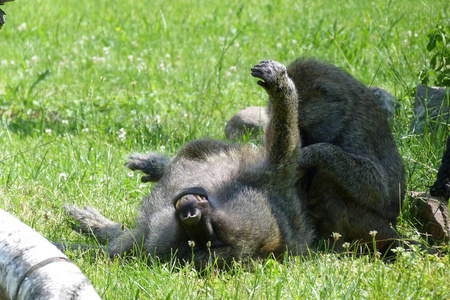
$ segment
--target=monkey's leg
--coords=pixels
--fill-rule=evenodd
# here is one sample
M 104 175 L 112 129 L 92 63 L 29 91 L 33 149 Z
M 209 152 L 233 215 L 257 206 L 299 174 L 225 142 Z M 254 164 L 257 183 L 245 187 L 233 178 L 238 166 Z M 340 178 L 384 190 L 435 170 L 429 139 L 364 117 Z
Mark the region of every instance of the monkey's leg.
M 86 207 L 83 209 L 73 206 L 64 206 L 63 208 L 67 215 L 68 215 L 77 221 L 77 223 L 74 227 L 80 231 L 84 234 L 93 236 L 97 238 L 100 243 L 105 244 L 107 241 L 115 239 L 123 234 L 126 229 L 124 229 L 122 224 L 114 222 L 106 218 L 102 215 L 95 209 L 91 207 Z
M 400 203 L 392 200 L 401 197 L 400 188 L 401 182 L 391 183 L 396 178 L 390 178 L 383 169 L 379 167 L 379 164 L 363 156 L 351 154 L 334 145 L 327 143 L 318 143 L 302 148 L 301 159 L 299 165 L 299 171 L 305 170 L 313 167 L 325 172 L 354 199 L 356 199 L 366 206 L 373 208 L 384 214 L 387 212 L 386 208 L 391 206 L 392 203 Z M 398 211 L 392 213 L 398 214 Z
M 270 120 L 266 130 L 265 138 L 266 148 L 268 152 L 269 163 L 282 168 L 286 168 L 290 164 L 297 161 L 299 154 L 300 142 L 298 126 L 298 105 L 297 94 L 294 83 L 287 75 L 286 67 L 278 62 L 269 60 L 263 61 L 252 69 L 252 76 L 262 79 L 257 83 L 266 90 L 269 96 L 269 116 Z
M 121 255 L 129 250 L 138 242 L 135 238 L 135 236 L 141 236 L 143 239 L 143 233 L 137 232 L 133 232 L 125 228 L 120 223 L 116 223 L 106 218 L 95 209 L 90 207 L 86 207 L 82 209 L 72 206 L 64 206 L 64 209 L 67 214 L 76 220 L 78 224 L 74 226 L 84 234 L 96 237 L 101 244 L 108 244 L 108 251 L 110 256 Z

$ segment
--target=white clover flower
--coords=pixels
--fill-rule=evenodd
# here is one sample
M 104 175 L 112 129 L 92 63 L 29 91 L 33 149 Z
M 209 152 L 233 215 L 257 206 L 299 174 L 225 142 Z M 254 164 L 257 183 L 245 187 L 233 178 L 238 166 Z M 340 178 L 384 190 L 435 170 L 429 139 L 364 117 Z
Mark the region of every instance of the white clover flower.
M 27 29 L 27 24 L 26 23 L 22 23 L 18 28 L 18 31 L 22 32 L 23 31 Z
M 332 235 L 331 235 L 335 241 L 338 241 L 341 236 L 342 238 L 341 234 L 340 234 L 336 232 L 332 232 Z
M 118 134 L 118 138 L 120 142 L 125 142 L 126 138 L 126 130 L 124 128 L 120 128 L 118 132 L 115 133 Z
M 67 175 L 66 173 L 60 173 L 59 176 L 60 179 L 66 180 L 68 176 Z

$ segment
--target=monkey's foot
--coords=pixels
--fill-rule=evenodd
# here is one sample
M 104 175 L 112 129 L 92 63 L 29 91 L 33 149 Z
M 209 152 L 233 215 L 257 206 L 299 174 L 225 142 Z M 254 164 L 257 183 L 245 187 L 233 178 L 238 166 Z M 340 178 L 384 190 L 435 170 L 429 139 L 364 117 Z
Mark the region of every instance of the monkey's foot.
M 285 80 L 286 81 L 287 76 L 286 67 L 282 64 L 276 61 L 269 60 L 262 61 L 251 69 L 252 73 L 250 74 L 254 77 L 262 79 L 256 83 L 261 86 L 268 91 L 275 88 L 279 88 Z
M 98 238 L 100 242 L 104 242 L 107 238 L 109 228 L 115 228 L 122 225 L 109 220 L 105 217 L 99 212 L 95 209 L 87 206 L 83 209 L 79 208 L 75 206 L 71 206 L 65 205 L 63 209 L 67 215 L 75 221 L 72 225 L 73 229 L 79 231 L 84 234 L 94 236 Z

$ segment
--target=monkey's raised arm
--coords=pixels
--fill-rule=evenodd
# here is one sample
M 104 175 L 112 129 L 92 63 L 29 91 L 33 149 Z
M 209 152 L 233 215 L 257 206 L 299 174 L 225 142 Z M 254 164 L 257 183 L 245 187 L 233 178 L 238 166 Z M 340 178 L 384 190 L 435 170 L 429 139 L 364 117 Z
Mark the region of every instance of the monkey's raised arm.
M 269 122 L 265 131 L 265 145 L 268 155 L 268 160 L 269 164 L 284 169 L 297 162 L 300 154 L 300 139 L 298 127 L 298 104 L 296 88 L 293 82 L 287 75 L 286 67 L 282 64 L 275 61 L 268 60 L 262 62 L 251 69 L 251 75 L 262 80 L 256 82 L 265 89 L 269 96 Z

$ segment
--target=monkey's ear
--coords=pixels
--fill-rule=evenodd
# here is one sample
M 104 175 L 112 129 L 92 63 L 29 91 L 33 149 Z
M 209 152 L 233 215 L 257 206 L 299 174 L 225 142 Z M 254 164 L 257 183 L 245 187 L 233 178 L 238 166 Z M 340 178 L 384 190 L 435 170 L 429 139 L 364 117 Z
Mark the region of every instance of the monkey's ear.
M 155 182 L 159 180 L 163 175 L 166 169 L 170 162 L 170 159 L 161 154 L 155 153 L 142 154 L 136 153 L 129 156 L 128 160 L 125 164 L 126 167 L 132 170 L 139 170 L 147 174 L 141 177 L 142 182 Z

